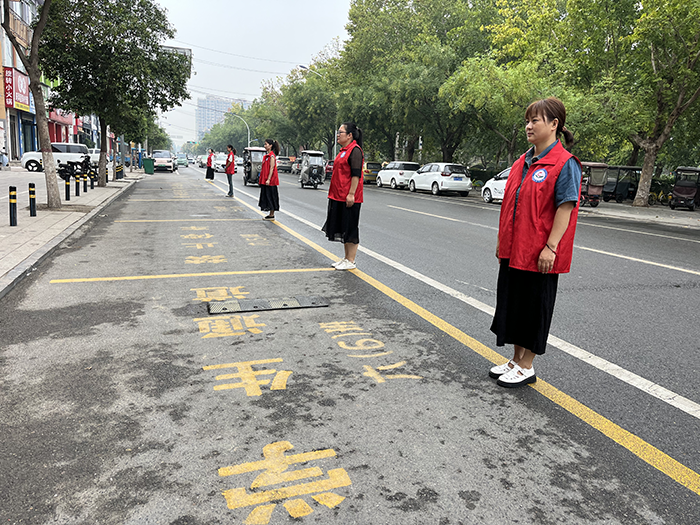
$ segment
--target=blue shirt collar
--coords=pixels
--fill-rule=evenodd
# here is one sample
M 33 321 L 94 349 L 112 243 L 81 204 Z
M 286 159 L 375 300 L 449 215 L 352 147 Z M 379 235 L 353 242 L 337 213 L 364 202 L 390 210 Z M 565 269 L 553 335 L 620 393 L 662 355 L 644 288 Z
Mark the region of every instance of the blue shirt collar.
M 533 163 L 541 159 L 546 156 L 559 141 L 560 140 L 556 140 L 556 141 L 546 148 L 539 156 L 535 157 L 534 154 L 534 146 L 527 151 L 525 157 L 525 162 L 529 167 Z

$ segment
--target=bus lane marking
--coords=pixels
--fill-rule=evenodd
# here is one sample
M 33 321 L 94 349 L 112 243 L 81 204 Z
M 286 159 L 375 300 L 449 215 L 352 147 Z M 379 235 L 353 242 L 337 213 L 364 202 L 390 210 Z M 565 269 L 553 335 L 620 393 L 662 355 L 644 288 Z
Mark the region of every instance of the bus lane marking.
M 643 461 L 700 496 L 700 475 L 647 442 L 572 398 L 538 377 L 537 383 L 527 385 L 539 393 L 635 455 Z M 489 361 L 495 364 L 502 364 L 507 362 L 506 358 L 392 289 L 362 271 L 356 269 L 348 271 L 373 287 Z M 333 261 L 338 259 L 335 255 L 278 221 L 273 221 L 274 224 Z M 251 205 L 239 199 L 239 201 L 258 214 L 263 215 Z M 287 212 L 286 214 L 307 224 L 312 223 Z M 238 192 L 254 199 L 254 196 L 240 190 Z
M 407 374 L 394 374 L 382 376 L 378 371 L 386 371 L 393 370 L 405 366 L 407 361 L 400 361 L 393 364 L 377 366 L 375 368 L 368 365 L 363 365 L 365 371 L 362 375 L 373 379 L 378 383 L 385 383 L 387 379 L 423 379 L 422 376 Z M 319 326 L 327 333 L 343 332 L 341 334 L 332 336 L 333 339 L 341 337 L 358 337 L 372 334 L 364 331 L 355 321 L 340 321 L 336 322 L 319 323 Z M 353 341 L 336 341 L 337 346 L 345 350 L 356 351 L 366 351 L 379 350 L 385 348 L 385 343 L 376 339 L 362 337 Z M 356 359 L 374 359 L 387 356 L 394 353 L 392 351 L 386 351 L 367 354 L 348 354 L 348 357 Z
M 240 382 L 232 383 L 219 384 L 212 387 L 216 391 L 243 388 L 248 397 L 258 397 L 262 395 L 262 391 L 260 387 L 271 383 L 270 391 L 286 390 L 288 380 L 293 371 L 271 369 L 253 370 L 253 366 L 284 362 L 282 358 L 269 359 L 204 366 L 203 370 L 207 371 L 212 370 L 219 370 L 229 368 L 233 368 L 238 369 L 236 373 L 218 375 L 215 378 L 216 381 L 235 379 L 240 379 Z M 275 375 L 274 379 L 258 379 L 258 376 L 263 376 L 265 375 Z
M 244 486 L 222 492 L 228 508 L 234 510 L 254 506 L 243 523 L 264 525 L 268 524 L 277 503 L 286 500 L 283 506 L 291 518 L 300 518 L 311 514 L 316 511 L 301 496 L 309 496 L 319 504 L 331 510 L 341 504 L 346 498 L 330 491 L 353 484 L 344 468 L 331 469 L 326 472 L 327 478 L 269 490 L 259 490 L 264 487 L 322 477 L 325 473 L 317 466 L 288 471 L 290 465 L 307 463 L 327 459 L 336 458 L 337 454 L 333 449 L 327 449 L 291 455 L 284 454 L 295 447 L 288 441 L 279 441 L 266 445 L 263 449 L 264 460 L 223 467 L 218 470 L 219 477 L 238 476 L 258 471 L 263 471 L 250 484 L 250 494 Z

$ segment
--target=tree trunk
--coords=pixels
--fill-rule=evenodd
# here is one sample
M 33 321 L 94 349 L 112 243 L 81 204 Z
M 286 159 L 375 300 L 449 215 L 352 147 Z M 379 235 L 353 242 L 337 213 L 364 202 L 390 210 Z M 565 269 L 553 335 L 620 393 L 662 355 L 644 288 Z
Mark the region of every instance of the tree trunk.
M 57 209 L 61 207 L 61 199 L 57 179 L 56 168 L 54 160 L 46 115 L 46 108 L 42 90 L 38 79 L 40 75 L 36 71 L 35 74 L 30 76 L 30 89 L 35 100 L 37 129 L 45 176 L 45 181 L 47 192 L 47 207 L 50 209 Z M 36 76 L 36 81 L 31 77 Z
M 639 155 L 640 147 L 639 145 L 633 142 L 633 150 L 630 156 L 628 163 L 629 166 L 636 166 L 637 164 Z
M 649 207 L 648 198 L 654 169 L 655 161 L 657 157 L 660 146 L 658 146 L 656 141 L 648 141 L 642 146 L 645 152 L 641 175 L 638 188 L 632 206 L 641 207 Z
M 107 130 L 107 124 L 105 118 L 99 117 L 100 127 L 101 138 L 100 155 L 98 163 L 98 187 L 106 187 L 107 183 L 107 147 L 108 143 Z

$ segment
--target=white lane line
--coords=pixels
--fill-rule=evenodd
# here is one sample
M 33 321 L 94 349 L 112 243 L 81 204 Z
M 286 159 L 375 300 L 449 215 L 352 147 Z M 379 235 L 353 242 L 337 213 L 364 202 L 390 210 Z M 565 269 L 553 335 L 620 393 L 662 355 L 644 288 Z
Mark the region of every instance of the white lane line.
M 636 230 L 602 225 L 588 223 L 584 221 L 579 220 L 578 224 L 587 226 L 591 227 L 609 229 L 623 232 L 628 233 L 632 233 L 649 236 L 660 237 L 665 239 L 696 243 L 700 244 L 700 240 L 671 236 L 660 234 L 648 232 L 644 232 Z
M 609 256 L 655 266 L 700 276 L 700 271 L 692 270 L 674 266 L 664 264 L 623 255 L 584 247 L 576 245 L 574 246 L 579 249 Z
M 664 268 L 695 275 L 700 275 L 700 271 L 692 270 L 688 269 L 664 264 L 614 253 L 585 247 L 576 244 L 574 248 L 588 251 L 641 263 Z M 477 223 L 470 222 L 452 218 L 408 209 L 390 205 L 387 207 L 404 211 L 428 216 L 445 220 L 453 221 L 493 230 L 498 230 L 498 228 L 493 227 Z
M 695 402 L 604 359 L 582 349 L 557 337 L 550 335 L 548 339 L 548 344 L 634 387 L 682 411 L 695 418 L 700 419 L 700 404 Z M 494 314 L 495 308 L 424 275 L 365 247 L 359 246 L 360 251 L 422 282 L 463 302 L 490 316 Z M 290 217 L 319 231 L 320 226 L 289 212 L 279 211 Z M 249 197 L 255 199 L 253 195 L 237 190 Z
M 498 231 L 498 228 L 491 226 L 486 225 L 479 223 L 475 223 L 458 219 L 438 215 L 409 209 L 391 205 L 387 205 L 387 207 L 399 210 L 422 215 L 428 216 L 445 220 L 466 224 L 496 231 Z

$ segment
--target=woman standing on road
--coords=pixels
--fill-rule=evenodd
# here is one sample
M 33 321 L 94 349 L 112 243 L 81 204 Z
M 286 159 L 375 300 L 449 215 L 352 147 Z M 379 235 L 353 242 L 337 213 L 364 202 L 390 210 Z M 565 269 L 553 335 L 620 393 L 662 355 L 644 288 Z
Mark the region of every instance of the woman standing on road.
M 533 363 L 535 355 L 544 355 L 555 302 L 559 274 L 570 270 L 580 194 L 581 166 L 577 158 L 566 150 L 558 139 L 562 133 L 568 148 L 573 142 L 573 134 L 565 128 L 566 111 L 562 102 L 554 97 L 534 102 L 527 108 L 525 116 L 527 139 L 533 146 L 513 164 L 506 186 L 501 208 L 496 256 L 500 262 L 497 289 L 497 305 L 491 329 L 497 336 L 497 345 L 514 344 L 514 356 L 508 363 L 490 368 L 489 376 L 498 379 L 497 384 L 504 387 L 519 387 L 536 381 Z
M 215 177 L 213 165 L 214 161 L 214 153 L 213 149 L 209 149 L 208 152 L 207 162 L 207 166 L 205 178 L 209 180 L 214 180 Z
M 258 183 L 260 187 L 260 191 L 259 206 L 262 211 L 267 211 L 268 215 L 262 218 L 265 220 L 274 220 L 275 212 L 279 210 L 279 200 L 278 187 L 279 183 L 278 172 L 276 157 L 279 153 L 279 145 L 276 140 L 266 139 L 264 145 L 266 152 L 267 152 L 263 159 Z
M 356 268 L 355 260 L 359 244 L 359 219 L 361 204 L 363 200 L 363 180 L 362 169 L 364 158 L 362 147 L 362 130 L 353 123 L 347 122 L 340 125 L 337 135 L 337 141 L 341 148 L 333 163 L 333 169 L 328 197 L 327 219 L 322 229 L 329 240 L 344 243 L 344 258 L 332 265 L 338 270 L 351 270 Z
M 235 171 L 235 157 L 236 151 L 230 143 L 227 147 L 228 153 L 225 170 L 228 181 L 229 187 L 229 191 L 226 197 L 233 197 L 233 187 L 232 178 Z

